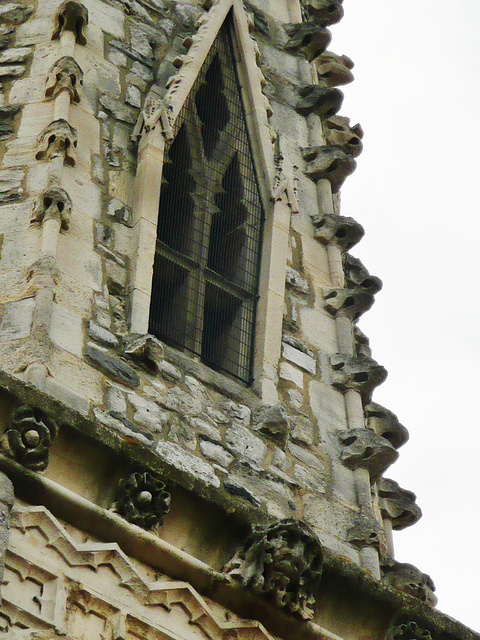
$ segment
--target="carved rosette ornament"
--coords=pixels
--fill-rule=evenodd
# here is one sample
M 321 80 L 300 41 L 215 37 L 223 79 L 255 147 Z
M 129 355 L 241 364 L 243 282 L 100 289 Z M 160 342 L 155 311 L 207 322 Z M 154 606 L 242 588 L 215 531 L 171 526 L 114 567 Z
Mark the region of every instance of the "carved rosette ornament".
M 81 100 L 78 90 L 83 82 L 83 72 L 75 60 L 70 56 L 64 56 L 57 61 L 52 67 L 49 72 L 47 79 L 45 95 L 47 99 L 55 99 L 58 94 L 65 89 L 69 94 L 71 103 L 77 103 Z
M 13 410 L 11 417 L 11 425 L 4 435 L 1 440 L 1 449 L 7 456 L 12 458 L 27 468 L 34 471 L 43 471 L 48 467 L 49 449 L 58 432 L 57 424 L 52 420 L 41 410 L 25 406 L 21 406 Z
M 431 633 L 427 630 L 420 628 L 416 622 L 412 621 L 399 625 L 391 629 L 387 635 L 386 640 L 432 640 Z
M 169 511 L 171 497 L 164 482 L 149 472 L 134 472 L 125 479 L 120 480 L 118 490 L 117 501 L 114 506 L 116 511 L 129 522 L 148 530 L 157 525 L 162 524 L 163 518 Z
M 286 519 L 273 524 L 256 527 L 241 548 L 224 568 L 224 571 L 230 579 L 240 581 L 243 586 L 257 593 L 265 595 L 274 601 L 276 605 L 304 619 L 310 619 L 314 616 L 312 606 L 315 602 L 314 592 L 318 586 L 321 577 L 323 557 L 321 545 L 315 536 L 306 525 L 293 519 Z

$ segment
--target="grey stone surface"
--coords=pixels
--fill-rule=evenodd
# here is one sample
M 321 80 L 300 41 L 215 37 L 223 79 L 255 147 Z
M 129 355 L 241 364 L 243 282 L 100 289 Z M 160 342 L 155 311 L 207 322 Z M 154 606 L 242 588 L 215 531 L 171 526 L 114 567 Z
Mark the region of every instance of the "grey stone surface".
M 212 424 L 209 420 L 205 419 L 206 415 L 201 417 L 193 418 L 188 419 L 189 423 L 195 432 L 199 435 L 207 437 L 210 440 L 217 442 L 221 442 L 222 438 L 220 431 L 217 427 Z
M 290 435 L 292 440 L 303 445 L 312 445 L 315 441 L 316 430 L 311 420 L 304 416 L 295 416 L 292 421 L 293 423 L 293 427 Z
M 292 425 L 291 420 L 285 410 L 281 405 L 264 405 L 254 411 L 253 416 L 254 429 L 259 431 L 268 436 L 282 440 L 286 438 L 290 432 Z
M 169 440 L 170 440 L 188 448 L 193 451 L 195 451 L 197 447 L 197 438 L 194 430 L 181 416 L 175 416 L 171 419 L 168 435 Z
M 33 315 L 35 304 L 35 298 L 30 297 L 22 300 L 7 303 L 3 305 L 1 309 L 0 330 L 0 340 L 4 341 L 24 338 L 30 335 L 33 319 Z
M 90 320 L 88 324 L 88 333 L 91 338 L 105 345 L 114 347 L 118 346 L 119 342 L 116 336 L 108 330 L 95 322 Z
M 245 405 L 239 404 L 232 401 L 221 402 L 221 407 L 225 412 L 229 418 L 239 425 L 248 426 L 250 425 L 251 417 L 251 410 Z
M 234 457 L 220 445 L 203 439 L 200 443 L 200 448 L 205 457 L 214 462 L 225 468 L 229 466 L 234 459 Z
M 140 379 L 137 373 L 128 365 L 118 358 L 111 355 L 106 351 L 89 342 L 85 350 L 85 356 L 102 369 L 106 373 L 119 381 L 134 387 L 138 387 L 140 383 Z
M 106 401 L 109 411 L 120 415 L 126 416 L 127 410 L 127 405 L 125 397 L 125 393 L 117 387 L 113 386 L 108 386 L 106 393 Z
M 288 448 L 291 454 L 306 465 L 311 468 L 317 469 L 319 471 L 325 472 L 325 468 L 323 463 L 320 458 L 315 455 L 303 447 L 297 445 L 293 443 L 289 443 Z
M 227 448 L 239 459 L 254 465 L 260 465 L 263 461 L 267 452 L 267 445 L 246 428 L 240 425 L 234 423 L 227 429 L 225 438 Z
M 339 433 L 339 439 L 342 447 L 341 460 L 348 468 L 353 470 L 359 468 L 366 469 L 369 471 L 372 482 L 375 482 L 398 457 L 398 453 L 390 443 L 386 439 L 367 429 L 350 429 Z
M 121 436 L 136 440 L 140 443 L 150 446 L 153 444 L 154 440 L 153 436 L 149 433 L 141 429 L 129 421 L 125 417 L 118 415 L 111 415 L 104 411 L 98 409 L 94 409 L 94 416 L 101 424 L 119 433 Z
M 302 293 L 308 294 L 310 289 L 308 281 L 306 278 L 302 277 L 300 273 L 292 268 L 287 266 L 286 271 L 286 283 L 296 290 Z
M 288 360 L 302 369 L 303 369 L 312 375 L 316 375 L 316 363 L 313 357 L 309 355 L 304 353 L 288 344 L 284 343 L 282 353 L 284 358 Z
M 210 486 L 220 487 L 220 480 L 215 474 L 213 467 L 202 459 L 187 451 L 184 448 L 177 444 L 164 441 L 160 441 L 157 445 L 156 449 L 156 453 L 169 464 L 179 470 L 188 474 L 198 480 Z
M 0 205 L 14 201 L 22 197 L 24 192 L 23 186 L 23 182 L 25 175 L 23 170 L 14 169 L 0 170 Z

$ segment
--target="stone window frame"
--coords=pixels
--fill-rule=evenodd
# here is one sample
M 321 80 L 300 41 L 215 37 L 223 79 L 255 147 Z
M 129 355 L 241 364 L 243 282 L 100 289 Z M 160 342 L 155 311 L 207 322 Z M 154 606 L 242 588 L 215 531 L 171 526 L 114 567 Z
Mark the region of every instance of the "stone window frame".
M 287 261 L 291 208 L 291 189 L 277 187 L 284 184 L 283 176 L 279 178 L 272 139 L 272 130 L 268 122 L 265 96 L 262 91 L 261 72 L 256 62 L 257 54 L 254 43 L 249 33 L 248 20 L 241 0 L 219 0 L 205 15 L 188 53 L 179 72 L 171 81 L 166 95 L 163 99 L 153 100 L 145 107 L 139 126 L 138 162 L 132 200 L 134 241 L 136 245 L 135 258 L 133 262 L 130 297 L 130 332 L 143 334 L 148 333 L 159 201 L 165 144 L 172 136 L 172 128 L 187 98 L 212 45 L 227 16 L 231 12 L 240 81 L 242 85 L 247 124 L 251 136 L 253 157 L 259 178 L 259 187 L 266 218 L 264 227 L 256 327 L 253 374 L 255 381 L 253 387 L 264 402 L 273 403 L 278 401 L 276 385 L 278 363 L 280 356 L 285 287 L 285 274 Z

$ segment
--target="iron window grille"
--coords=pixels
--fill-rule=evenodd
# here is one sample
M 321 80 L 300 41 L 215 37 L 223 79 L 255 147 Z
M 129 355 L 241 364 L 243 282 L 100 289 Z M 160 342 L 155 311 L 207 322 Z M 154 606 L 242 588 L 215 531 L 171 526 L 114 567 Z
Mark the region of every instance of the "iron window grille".
M 253 381 L 252 369 L 263 223 L 264 217 L 235 58 L 232 17 L 229 16 L 218 34 L 176 122 L 173 140 L 166 145 L 161 190 L 149 325 L 151 334 L 197 355 L 211 367 L 226 372 L 248 383 Z

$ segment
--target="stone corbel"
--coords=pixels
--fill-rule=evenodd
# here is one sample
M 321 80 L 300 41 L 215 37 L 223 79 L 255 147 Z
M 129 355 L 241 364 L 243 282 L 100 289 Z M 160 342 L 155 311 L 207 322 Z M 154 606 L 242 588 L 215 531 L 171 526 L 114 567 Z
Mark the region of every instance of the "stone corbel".
M 429 575 L 422 573 L 416 566 L 406 563 L 395 563 L 390 566 L 382 567 L 384 575 L 383 581 L 397 590 L 410 595 L 433 607 L 437 604 L 437 598 L 434 593 L 435 587 L 433 581 Z
M 371 294 L 358 289 L 333 289 L 326 291 L 324 297 L 324 308 L 332 317 L 341 316 L 347 317 L 353 321 L 358 319 L 362 314 L 370 309 L 374 302 L 374 298 Z
M 342 7 L 343 0 L 301 0 L 302 6 L 302 13 L 305 20 L 313 20 L 323 27 L 329 26 L 338 23 L 342 18 L 344 14 L 343 5 Z
M 374 483 L 398 457 L 398 453 L 394 448 L 387 440 L 367 429 L 353 429 L 346 431 L 339 432 L 339 440 L 341 447 L 340 461 L 351 470 L 362 469 L 366 469 L 369 473 L 371 482 Z
M 50 219 L 54 219 L 60 222 L 61 229 L 68 230 L 70 221 L 72 206 L 72 202 L 66 191 L 59 187 L 53 186 L 48 188 L 42 193 L 38 202 L 35 208 L 31 222 L 41 224 Z
M 382 289 L 383 284 L 380 278 L 371 275 L 360 260 L 347 253 L 343 258 L 344 273 L 347 286 L 361 289 L 363 291 L 374 295 Z
M 298 23 L 285 25 L 286 32 L 289 38 L 285 46 L 285 50 L 302 55 L 310 62 L 311 62 L 325 51 L 331 40 L 331 35 L 329 31 L 314 23 L 307 22 L 305 23 Z
M 316 183 L 320 180 L 327 180 L 331 183 L 332 193 L 337 193 L 343 184 L 346 178 L 354 172 L 356 168 L 356 162 L 352 156 L 347 152 L 346 148 L 339 146 L 321 146 L 305 148 L 303 155 L 306 163 L 304 174 Z
M 316 65 L 319 79 L 319 83 L 327 87 L 335 87 L 348 84 L 354 81 L 354 77 L 352 71 L 354 64 L 352 60 L 347 55 L 338 55 L 329 51 L 325 51 L 317 60 Z
M 287 519 L 272 524 L 256 527 L 246 541 L 224 568 L 224 572 L 230 580 L 240 581 L 243 586 L 274 601 L 277 606 L 285 609 L 289 612 L 304 619 L 310 619 L 314 616 L 312 606 L 315 602 L 315 593 L 320 582 L 323 560 L 322 548 L 317 538 L 306 525 L 294 519 Z
M 66 91 L 70 94 L 70 103 L 78 103 L 80 100 L 78 89 L 83 83 L 83 72 L 75 60 L 70 56 L 64 56 L 57 61 L 52 67 L 49 72 L 47 79 L 45 95 L 47 99 L 55 99 L 62 91 Z
M 363 130 L 360 124 L 350 125 L 350 119 L 347 117 L 336 115 L 324 121 L 324 136 L 327 145 L 334 146 L 339 146 L 343 148 L 345 152 L 355 158 L 359 156 L 363 149 L 363 145 L 362 141 L 364 134 Z
M 307 116 L 311 114 L 317 114 L 321 119 L 329 118 L 337 114 L 342 105 L 344 96 L 342 92 L 336 88 L 326 88 L 316 84 L 314 85 L 308 85 L 298 90 L 300 98 L 296 105 L 296 110 L 300 115 Z
M 87 41 L 84 34 L 84 30 L 88 23 L 88 11 L 84 5 L 77 0 L 66 0 L 60 6 L 55 17 L 55 23 L 54 32 L 52 36 L 52 40 L 59 39 L 63 31 L 70 31 L 75 35 L 75 39 L 78 44 L 86 45 Z
M 387 372 L 385 368 L 372 359 L 368 358 L 357 358 L 340 354 L 335 354 L 330 357 L 332 376 L 332 385 L 339 390 L 343 392 L 350 390 L 358 391 L 361 395 L 364 402 L 369 401 L 374 388 L 384 382 L 387 376 Z
M 38 145 L 39 149 L 36 155 L 36 159 L 48 161 L 56 157 L 63 156 L 65 165 L 74 167 L 76 163 L 77 131 L 64 118 L 51 122 L 40 135 L 38 139 Z
M 320 214 L 311 217 L 314 228 L 314 237 L 324 245 L 333 244 L 343 252 L 347 251 L 355 245 L 362 239 L 365 232 L 362 226 L 352 218 L 331 214 Z
M 117 501 L 114 506 L 114 510 L 131 523 L 148 530 L 162 524 L 164 516 L 169 512 L 171 497 L 164 482 L 149 472 L 133 472 L 127 478 L 120 480 L 118 488 Z
M 35 471 L 43 471 L 47 468 L 49 459 L 49 449 L 57 434 L 58 429 L 56 423 L 52 420 L 41 410 L 24 405 L 12 410 L 10 425 L 0 441 L 0 448 L 3 453 L 29 469 Z
M 390 441 L 393 446 L 397 449 L 404 445 L 408 440 L 409 436 L 408 431 L 399 421 L 395 414 L 381 405 L 372 402 L 364 407 L 367 427 L 386 439 Z
M 421 509 L 416 503 L 416 497 L 414 493 L 401 488 L 398 483 L 390 479 L 380 478 L 378 485 L 379 505 L 383 518 L 391 521 L 393 530 L 401 530 L 417 523 L 420 519 L 422 515 Z

